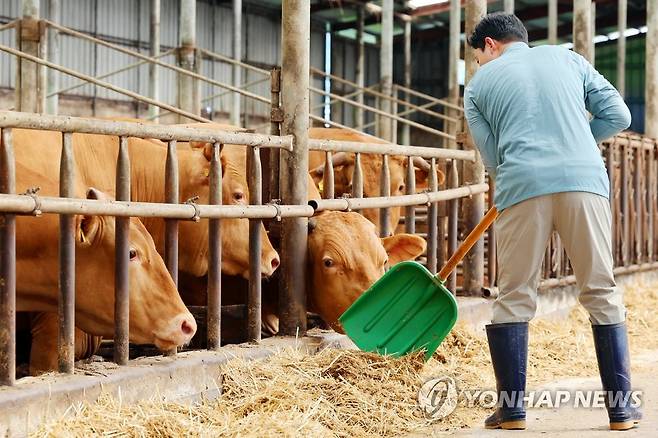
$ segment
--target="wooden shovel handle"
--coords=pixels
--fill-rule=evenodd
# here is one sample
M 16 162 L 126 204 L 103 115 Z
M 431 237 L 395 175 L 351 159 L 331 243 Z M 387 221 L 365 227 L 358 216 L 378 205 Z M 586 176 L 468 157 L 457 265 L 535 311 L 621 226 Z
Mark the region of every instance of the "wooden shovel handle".
M 450 258 L 446 264 L 441 270 L 438 275 L 439 279 L 443 281 L 448 277 L 468 252 L 495 220 L 498 214 L 496 207 L 491 207 L 482 220 L 471 232 L 464 241 Z

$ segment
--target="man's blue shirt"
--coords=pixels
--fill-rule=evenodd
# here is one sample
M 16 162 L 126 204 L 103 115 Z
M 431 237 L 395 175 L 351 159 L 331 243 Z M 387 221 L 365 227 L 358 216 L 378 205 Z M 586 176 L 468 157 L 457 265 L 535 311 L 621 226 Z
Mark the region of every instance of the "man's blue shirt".
M 530 49 L 524 42 L 509 44 L 501 56 L 480 67 L 465 89 L 464 101 L 465 113 L 472 137 L 480 152 L 486 169 L 495 180 L 495 205 L 501 210 L 533 197 L 560 192 L 583 191 L 609 197 L 609 183 L 603 160 L 597 144 L 628 127 L 631 121 L 630 112 L 616 89 L 579 54 L 558 46 L 542 46 Z

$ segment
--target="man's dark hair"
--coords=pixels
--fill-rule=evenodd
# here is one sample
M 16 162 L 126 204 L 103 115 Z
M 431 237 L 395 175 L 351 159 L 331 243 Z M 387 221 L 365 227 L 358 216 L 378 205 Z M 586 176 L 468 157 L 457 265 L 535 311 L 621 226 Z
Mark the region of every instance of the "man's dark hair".
M 497 41 L 505 43 L 516 41 L 528 43 L 528 34 L 527 30 L 519 18 L 514 15 L 501 12 L 497 12 L 486 15 L 477 25 L 467 41 L 470 46 L 477 49 L 484 49 L 485 45 L 485 38 L 489 37 Z

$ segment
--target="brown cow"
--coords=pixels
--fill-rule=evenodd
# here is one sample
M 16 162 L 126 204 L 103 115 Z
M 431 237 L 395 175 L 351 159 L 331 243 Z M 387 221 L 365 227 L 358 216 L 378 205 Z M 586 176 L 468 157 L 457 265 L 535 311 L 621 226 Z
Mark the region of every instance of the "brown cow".
M 163 350 L 188 343 L 196 331 L 196 322 L 183 303 L 161 257 L 156 250 L 152 239 L 139 219 L 132 218 L 129 225 L 130 259 L 130 340 L 135 343 L 154 344 Z M 75 321 L 77 326 L 94 335 L 111 337 L 114 332 L 114 276 L 115 254 L 115 218 L 77 215 L 75 229 L 76 261 L 76 278 Z M 17 311 L 56 312 L 58 305 L 58 216 L 48 214 L 41 217 L 17 216 L 16 236 Z M 53 320 L 52 315 L 43 319 L 46 329 L 42 331 L 42 320 L 36 316 L 33 329 L 34 345 L 48 345 L 54 348 L 55 354 L 48 357 L 41 356 L 42 348 L 32 354 L 37 363 L 30 367 L 33 372 L 56 368 L 57 323 L 53 332 L 49 321 Z M 56 181 L 27 167 L 19 160 L 16 167 L 17 187 L 20 192 L 38 183 L 41 195 L 56 196 L 59 189 Z M 88 189 L 86 195 L 87 199 L 108 200 L 107 196 L 95 189 Z M 75 194 L 84 196 L 85 190 L 77 177 Z
M 361 154 L 363 178 L 363 197 L 375 197 L 380 196 L 380 183 L 382 163 L 382 156 L 374 154 Z M 385 141 L 363 134 L 356 133 L 350 130 L 333 128 L 310 128 L 309 133 L 309 138 L 356 142 L 385 144 Z M 352 177 L 354 166 L 354 154 L 340 154 L 335 163 L 335 196 L 339 197 L 345 194 L 351 194 L 352 186 Z M 406 177 L 407 159 L 402 156 L 389 156 L 390 180 L 390 196 L 406 195 Z M 325 161 L 325 153 L 320 151 L 312 151 L 309 155 L 309 170 L 316 184 L 321 180 Z M 415 168 L 416 184 L 421 186 L 427 179 L 429 166 L 423 159 L 416 159 L 414 163 L 420 168 Z M 385 231 L 384 235 L 391 235 L 395 229 L 401 214 L 401 207 L 391 207 L 389 229 Z M 380 231 L 379 209 L 363 209 L 362 214 L 376 225 L 378 231 Z M 444 175 L 438 170 L 437 174 L 439 183 L 443 183 Z

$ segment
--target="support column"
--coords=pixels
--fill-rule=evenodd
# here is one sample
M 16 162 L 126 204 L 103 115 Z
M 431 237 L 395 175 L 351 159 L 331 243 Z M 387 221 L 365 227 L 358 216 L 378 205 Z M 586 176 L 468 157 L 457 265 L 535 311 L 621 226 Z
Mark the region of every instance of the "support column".
M 242 0 L 233 0 L 233 58 L 239 62 L 242 60 Z M 241 95 L 238 93 L 233 93 L 232 99 L 231 119 L 231 123 L 236 126 L 241 126 Z M 234 64 L 233 69 L 233 86 L 240 89 L 242 80 L 241 75 L 242 71 L 240 66 Z
M 456 105 L 459 105 L 460 89 L 458 81 L 458 67 L 461 54 L 461 0 L 451 0 L 450 7 L 449 42 L 448 91 L 448 95 L 450 102 Z M 456 123 L 448 123 L 448 128 L 447 132 L 452 135 L 456 135 L 458 127 Z M 452 117 L 459 118 L 459 113 L 455 110 L 449 109 L 448 114 Z M 457 148 L 456 142 L 451 139 L 447 145 L 451 148 Z
M 645 134 L 650 137 L 654 138 L 658 138 L 658 53 L 657 49 L 658 45 L 658 5 L 653 0 L 647 3 L 647 26 L 648 28 L 646 36 L 646 71 L 645 100 L 646 104 L 645 121 Z
M 364 31 L 364 27 L 365 13 L 363 4 L 359 4 L 357 7 L 357 33 L 356 42 L 357 46 L 356 55 L 356 60 L 355 81 L 357 85 L 361 90 L 365 85 L 365 54 Z M 354 125 L 358 130 L 365 124 L 363 108 L 355 107 L 354 112 L 355 122 L 354 120 Z M 356 95 L 356 103 L 363 106 L 364 100 L 364 96 L 362 92 Z
M 180 67 L 191 71 L 196 72 L 198 68 L 196 54 L 196 0 L 180 0 L 179 44 L 178 55 L 178 63 Z M 181 109 L 196 114 L 200 114 L 199 84 L 197 80 L 189 76 L 182 74 L 178 74 L 178 105 Z M 178 116 L 180 123 L 190 121 L 182 116 Z
M 56 64 L 60 64 L 59 47 L 59 32 L 55 29 L 49 28 L 47 32 L 47 60 Z M 59 89 L 59 72 L 53 69 L 47 69 L 47 80 L 46 95 L 51 94 Z M 61 17 L 60 0 L 49 0 L 49 20 L 56 23 L 61 23 Z M 58 95 L 54 95 L 50 97 L 46 97 L 46 105 L 45 112 L 48 114 L 58 114 Z
M 382 93 L 388 96 L 392 96 L 393 66 L 393 40 L 394 22 L 393 18 L 394 8 L 394 0 L 383 0 L 382 7 L 382 26 L 380 56 L 380 78 L 382 86 Z M 380 117 L 380 137 L 390 142 L 392 138 L 391 119 L 384 117 Z M 388 114 L 391 114 L 391 101 L 386 99 L 381 99 L 380 104 L 381 110 Z
M 281 179 L 280 188 L 283 204 L 305 205 L 307 201 L 308 175 L 309 81 L 310 55 L 310 0 L 282 0 L 282 77 L 281 98 L 284 114 L 283 135 L 292 135 L 294 139 L 294 147 L 292 152 L 282 150 L 280 166 Z M 282 240 L 281 244 L 282 264 L 281 291 L 279 304 L 280 324 L 280 334 L 289 336 L 304 335 L 306 331 L 306 273 L 308 220 L 304 218 L 285 218 L 282 223 Z
M 473 295 L 481 293 L 481 289 L 484 284 L 484 242 L 481 237 L 464 259 L 464 282 L 463 287 L 464 293 Z M 463 202 L 463 212 L 467 230 L 473 230 L 484 216 L 484 194 L 477 194 L 469 198 L 465 198 Z M 466 15 L 465 32 L 469 36 L 477 24 L 484 16 L 487 10 L 487 0 L 468 0 L 466 6 Z M 485 182 L 484 167 L 480 155 L 476 151 L 476 161 L 472 163 L 465 163 L 463 174 L 464 185 L 480 184 Z M 475 73 L 478 67 L 474 52 L 471 48 L 467 48 L 465 57 L 466 65 L 466 75 L 465 82 L 468 83 Z M 464 150 L 477 150 L 469 134 L 468 139 L 464 144 Z
M 151 0 L 150 21 L 150 28 L 149 32 L 150 44 L 150 49 L 149 53 L 151 57 L 157 57 L 160 53 L 160 15 L 161 8 L 160 6 L 161 0 Z M 158 68 L 157 64 L 149 63 L 149 82 L 148 87 L 149 97 L 155 100 L 159 100 L 159 79 Z M 159 116 L 159 107 L 150 104 L 149 109 L 149 118 Z
M 591 41 L 592 37 L 591 22 L 591 0 L 574 0 L 573 15 L 573 37 L 574 51 L 580 54 L 587 59 L 591 63 L 593 60 Z
M 404 87 L 411 88 L 412 55 L 411 48 L 411 30 L 412 26 L 411 19 L 407 18 L 404 23 Z M 402 144 L 406 145 L 410 145 L 410 126 L 406 123 L 402 125 Z M 411 97 L 408 93 L 405 93 L 405 100 L 410 101 Z M 400 96 L 394 96 L 398 98 Z M 409 115 L 408 118 L 412 118 Z
M 504 0 L 504 12 L 510 14 L 514 14 L 515 10 L 515 4 L 514 0 Z
M 590 15 L 591 25 L 590 50 L 591 56 L 590 61 L 592 65 L 595 65 L 595 45 L 594 38 L 596 35 L 596 5 L 595 1 L 592 1 L 591 6 L 591 10 Z
M 39 95 L 38 66 L 34 62 L 23 59 L 19 59 L 17 63 L 16 91 L 15 96 L 15 106 L 17 111 L 30 112 L 40 112 Z M 39 24 L 39 0 L 22 0 L 22 19 L 17 34 L 17 45 L 20 50 L 34 56 L 39 56 L 40 29 Z
M 616 87 L 623 99 L 625 96 L 625 77 L 626 55 L 626 38 L 625 34 L 627 25 L 627 0 L 618 0 L 618 27 L 619 37 L 617 43 L 617 74 Z
M 558 38 L 557 30 L 558 28 L 558 7 L 557 0 L 548 0 L 548 42 L 553 45 L 557 44 Z

